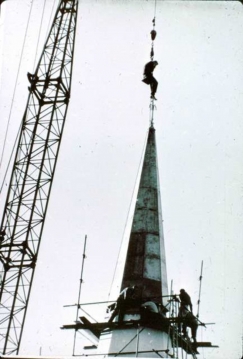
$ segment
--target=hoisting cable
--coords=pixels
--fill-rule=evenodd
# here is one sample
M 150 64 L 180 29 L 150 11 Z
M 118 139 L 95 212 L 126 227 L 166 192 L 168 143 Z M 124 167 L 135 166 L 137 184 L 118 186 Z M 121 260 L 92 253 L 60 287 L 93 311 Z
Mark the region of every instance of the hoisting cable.
M 145 151 L 146 149 L 146 145 L 148 137 L 148 133 L 150 132 L 147 132 L 146 135 L 144 142 L 142 154 L 140 158 L 140 160 L 136 176 L 136 181 L 134 186 L 129 206 L 129 209 L 127 213 L 126 222 L 124 223 L 128 223 L 129 216 L 131 212 L 132 208 L 135 191 L 137 190 L 138 183 L 138 179 L 141 173 L 142 169 L 142 163 L 144 156 Z M 111 293 L 113 286 L 114 281 L 118 266 L 123 242 L 125 235 L 127 227 L 127 224 L 126 224 L 123 231 L 122 239 L 120 243 L 118 254 L 116 261 L 115 269 L 113 273 L 112 281 L 110 287 L 109 293 L 108 295 L 108 299 L 107 303 L 109 302 Z
M 155 0 L 154 9 L 154 17 L 152 21 L 153 27 L 153 28 L 150 33 L 152 42 L 151 45 L 150 57 L 151 61 L 154 61 L 154 41 L 156 37 L 157 33 L 155 29 L 156 21 L 156 16 L 157 0 Z M 154 100 L 155 99 L 151 98 L 150 109 L 150 126 L 153 127 L 154 121 L 154 111 L 156 108 L 156 106 L 154 104 Z
M 154 41 L 156 37 L 157 34 L 155 28 L 156 14 L 156 10 L 157 0 L 155 0 L 154 12 L 154 16 L 152 21 L 153 27 L 153 28 L 150 33 L 152 42 L 151 45 L 150 56 L 150 60 L 149 62 L 145 64 L 144 71 L 144 77 L 142 81 L 143 82 L 147 85 L 150 85 L 151 93 L 150 99 L 151 99 L 150 116 L 150 126 L 153 127 L 153 114 L 155 107 L 153 106 L 154 102 L 154 100 L 157 100 L 155 96 L 155 94 L 157 90 L 158 83 L 156 79 L 154 78 L 153 73 L 154 70 L 158 64 L 158 62 L 154 60 Z
M 151 49 L 150 56 L 152 62 L 154 59 L 154 41 L 156 37 L 157 33 L 155 29 L 155 16 L 152 21 L 153 25 L 153 28 L 150 33 L 152 42 L 151 45 Z
M 33 5 L 33 0 L 32 0 L 28 17 L 27 24 L 25 32 L 24 39 L 21 52 L 18 68 L 15 82 L 13 94 L 10 107 L 10 111 L 8 117 L 7 127 L 5 133 L 4 141 L 1 155 L 0 164 L 0 170 L 1 172 L 1 168 L 4 154 L 5 150 L 8 133 L 10 122 L 11 117 L 12 113 L 13 105 L 15 98 L 17 85 L 20 71 L 20 67 L 21 67 L 24 49 L 27 37 L 28 30 L 29 28 L 30 18 L 32 13 Z M 5 173 L 3 182 L 2 184 L 0 193 L 1 193 L 3 186 L 4 181 L 6 177 L 8 168 L 9 168 L 9 164 L 8 163 L 7 169 Z M 13 154 L 13 150 L 12 149 L 11 156 L 9 162 L 10 163 Z M 17 139 L 16 140 L 14 146 L 16 145 Z M 20 133 L 18 133 L 17 138 L 19 134 Z
M 154 9 L 154 20 L 156 18 L 157 4 L 157 0 L 155 0 Z
M 48 29 L 50 29 L 51 19 L 53 18 L 53 14 L 54 10 L 55 0 L 53 0 L 53 3 L 51 12 L 47 28 L 46 35 L 46 39 L 50 30 Z
M 22 125 L 22 122 L 21 122 L 14 144 L 12 148 L 11 154 L 9 159 L 7 167 L 4 175 L 0 189 L 0 196 L 3 189 L 4 183 L 6 179 L 7 174 L 8 172 L 12 157 L 16 147 L 17 141 L 19 137 Z
M 156 20 L 156 16 L 157 4 L 157 0 L 155 0 L 154 7 L 154 17 L 152 21 L 153 27 L 153 28 L 150 34 L 151 34 L 151 38 L 152 42 L 150 56 L 152 62 L 154 57 L 154 52 L 153 47 L 154 49 L 154 45 L 153 41 L 154 41 L 156 37 L 156 33 L 157 34 L 155 30 Z
M 39 30 L 37 42 L 35 56 L 33 64 L 33 74 L 35 70 L 37 54 L 39 45 L 40 38 L 43 22 L 44 15 L 46 4 L 46 0 L 44 0 L 44 3 L 42 13 L 40 25 Z
M 15 150 L 15 148 L 20 132 L 22 124 L 22 121 L 21 123 L 16 137 L 11 153 L 6 170 L 4 176 L 0 189 L 0 194 L 1 194 L 6 178 L 9 168 L 13 154 Z M 38 39 L 36 49 L 35 59 L 33 64 L 35 65 L 37 53 L 39 42 L 41 30 L 43 22 L 44 12 L 45 12 L 46 0 L 45 0 L 43 8 L 41 21 L 39 31 Z M 53 4 L 53 8 L 54 8 L 54 4 L 55 0 L 54 0 Z M 32 7 L 34 0 L 33 1 L 31 5 Z M 26 32 L 27 34 L 27 30 L 26 28 Z M 3 154 L 2 152 L 2 156 L 3 158 Z M 17 78 L 16 82 L 18 80 Z M 21 65 L 20 63 L 20 65 L 19 68 Z M 11 117 L 11 112 L 10 115 Z M 2 162 L 2 157 L 1 160 Z M 0 167 L 1 169 L 1 164 Z M 32 10 L 31 8 L 30 10 Z M 24 47 L 24 44 L 23 45 Z M 4 153 L 4 150 L 3 151 Z
M 13 104 L 15 97 L 18 79 L 19 77 L 20 68 L 22 63 L 23 54 L 27 36 L 28 29 L 29 27 L 30 19 L 33 7 L 33 0 L 31 2 L 31 4 L 25 32 L 24 39 L 21 52 L 20 59 L 18 67 L 17 74 L 15 82 L 14 90 L 12 99 L 10 107 L 10 110 L 8 118 L 7 127 L 5 133 L 4 141 L 3 146 L 0 162 L 0 169 L 1 171 L 2 162 L 5 150 L 6 142 L 7 137 L 9 128 L 10 120 L 12 112 Z

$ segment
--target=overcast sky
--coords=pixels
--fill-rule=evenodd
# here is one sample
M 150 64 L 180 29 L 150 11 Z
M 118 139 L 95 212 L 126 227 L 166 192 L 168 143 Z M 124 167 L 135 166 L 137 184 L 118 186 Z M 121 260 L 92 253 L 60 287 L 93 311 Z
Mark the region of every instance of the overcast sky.
M 182 286 L 191 294 L 195 310 L 198 297 L 201 260 L 204 261 L 200 317 L 203 322 L 217 323 L 199 331 L 198 340 L 212 341 L 219 349 L 200 349 L 200 358 L 211 359 L 240 358 L 242 354 L 243 298 L 242 264 L 243 242 L 243 88 L 243 6 L 238 2 L 204 1 L 163 1 L 157 0 L 155 58 L 159 63 L 154 75 L 159 81 L 157 107 L 155 121 L 160 177 L 168 278 L 177 294 Z M 141 82 L 144 65 L 149 59 L 154 1 L 136 0 L 118 1 L 89 1 L 80 2 L 71 99 L 46 220 L 26 321 L 20 354 L 38 355 L 41 347 L 43 355 L 72 355 L 73 333 L 58 329 L 64 324 L 72 323 L 75 319 L 75 307 L 63 308 L 64 305 L 77 303 L 84 236 L 88 235 L 81 303 L 107 300 L 149 124 L 149 88 Z M 9 114 L 31 0 L 8 0 L 2 5 L 0 23 L 1 76 L 0 109 L 0 137 L 1 151 Z M 39 27 L 44 0 L 34 0 L 30 22 L 11 117 L 7 142 L 0 177 L 1 183 L 26 104 L 28 83 L 26 74 L 33 71 Z M 39 58 L 53 6 L 57 7 L 57 1 L 47 0 L 38 53 Z M 104 310 L 96 311 L 93 306 L 85 308 L 98 319 L 103 320 Z M 7 184 L 1 199 L 1 210 L 5 200 Z M 83 341 L 79 338 L 77 354 L 81 352 Z

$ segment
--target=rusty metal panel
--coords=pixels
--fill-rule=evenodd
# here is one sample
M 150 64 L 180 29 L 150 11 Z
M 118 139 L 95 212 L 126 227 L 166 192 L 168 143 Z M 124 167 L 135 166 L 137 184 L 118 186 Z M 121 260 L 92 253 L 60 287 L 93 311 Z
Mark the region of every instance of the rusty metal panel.
M 157 161 L 155 134 L 154 128 L 150 126 L 144 157 L 137 195 L 131 230 L 126 257 L 121 289 L 131 285 L 138 285 L 141 290 L 141 298 L 157 298 L 156 301 L 161 301 L 162 294 L 167 295 L 167 281 L 165 255 L 160 196 L 160 190 Z

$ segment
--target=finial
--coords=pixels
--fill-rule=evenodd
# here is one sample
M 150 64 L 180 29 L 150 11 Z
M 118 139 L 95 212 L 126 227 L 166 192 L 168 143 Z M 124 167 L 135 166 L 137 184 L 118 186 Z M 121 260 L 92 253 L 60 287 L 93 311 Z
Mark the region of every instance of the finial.
M 154 103 L 154 99 L 151 99 L 151 102 L 149 108 L 150 106 L 150 127 L 153 128 L 154 128 L 154 110 L 156 110 L 156 107 Z
M 151 61 L 155 60 L 154 59 L 154 53 L 153 46 L 152 44 L 150 55 Z

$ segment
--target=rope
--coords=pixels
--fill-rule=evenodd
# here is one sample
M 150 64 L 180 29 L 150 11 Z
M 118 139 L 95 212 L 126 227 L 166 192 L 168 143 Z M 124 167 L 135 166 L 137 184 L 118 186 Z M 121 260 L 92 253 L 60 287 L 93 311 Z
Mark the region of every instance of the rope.
M 5 133 L 4 141 L 3 146 L 0 162 L 0 169 L 1 171 L 2 162 L 5 150 L 7 137 L 8 135 L 9 126 L 12 113 L 13 105 L 15 98 L 16 91 L 18 79 L 19 77 L 20 68 L 22 63 L 23 54 L 27 36 L 28 29 L 29 27 L 30 19 L 33 7 L 33 0 L 31 2 L 31 4 L 25 32 L 24 39 L 21 52 L 20 59 L 18 67 L 17 74 L 15 82 L 14 90 L 12 99 L 10 107 L 10 110 L 8 118 L 7 127 Z M 6 173 L 5 175 L 4 179 L 6 177 Z
M 39 30 L 37 42 L 35 56 L 33 64 L 33 74 L 35 70 L 36 59 L 37 57 L 38 48 L 39 46 L 40 36 L 42 28 L 44 15 L 46 4 L 46 0 L 44 0 L 44 3 L 42 13 L 40 25 Z
M 46 34 L 46 38 L 47 38 L 50 26 L 51 20 L 53 16 L 54 7 L 55 3 L 55 0 L 53 0 L 53 3 L 51 12 L 47 28 Z
M 22 126 L 22 121 L 21 124 L 20 124 L 18 132 L 13 146 L 10 157 L 8 163 L 4 176 L 0 190 L 0 194 L 1 194 L 4 184 L 9 168 L 12 157 L 17 143 L 17 141 L 19 137 Z
M 14 89 L 14 94 L 12 100 L 10 111 L 8 119 L 7 129 L 6 130 L 3 148 L 0 163 L 0 168 L 1 170 L 2 161 L 4 154 L 9 126 L 11 115 L 13 104 L 15 97 L 16 88 L 20 69 L 23 55 L 23 52 L 26 40 L 29 24 L 33 6 L 34 0 L 31 3 L 31 4 L 25 35 L 23 44 L 22 49 L 18 71 Z M 22 123 L 21 123 L 18 131 L 10 157 L 8 163 L 0 189 L 0 195 L 2 192 L 3 188 L 9 168 L 11 161 L 16 145 L 20 132 Z M 33 64 L 35 68 L 36 59 L 39 43 L 41 31 L 43 23 L 44 14 L 46 5 L 46 0 L 45 0 L 42 12 L 41 22 L 40 24 L 38 37 L 36 49 L 35 58 Z M 53 3 L 51 15 L 54 13 L 53 12 L 54 8 L 55 0 L 53 2 Z M 51 17 L 51 16 L 50 17 L 48 26 L 49 28 Z M 33 71 L 34 73 L 34 69 L 33 67 Z
M 144 156 L 147 140 L 148 136 L 148 132 L 147 132 L 143 148 L 143 151 L 141 156 L 139 165 L 137 173 L 135 185 L 134 186 L 132 195 L 130 203 L 129 208 L 126 219 L 125 226 L 123 232 L 122 240 L 121 240 L 118 254 L 116 262 L 116 264 L 112 280 L 108 297 L 108 301 L 110 297 L 111 292 L 110 294 L 113 285 L 117 268 L 120 254 L 122 246 L 123 240 L 125 233 L 128 220 L 132 204 L 137 184 L 138 177 L 141 167 L 142 161 Z
M 155 0 L 154 9 L 154 17 L 152 21 L 153 26 L 153 30 L 151 32 L 152 41 L 151 48 L 150 57 L 152 62 L 154 59 L 154 40 L 156 36 L 155 26 L 156 24 L 156 16 L 157 4 L 157 0 Z
M 155 0 L 154 9 L 154 20 L 156 17 L 157 3 L 157 0 Z

